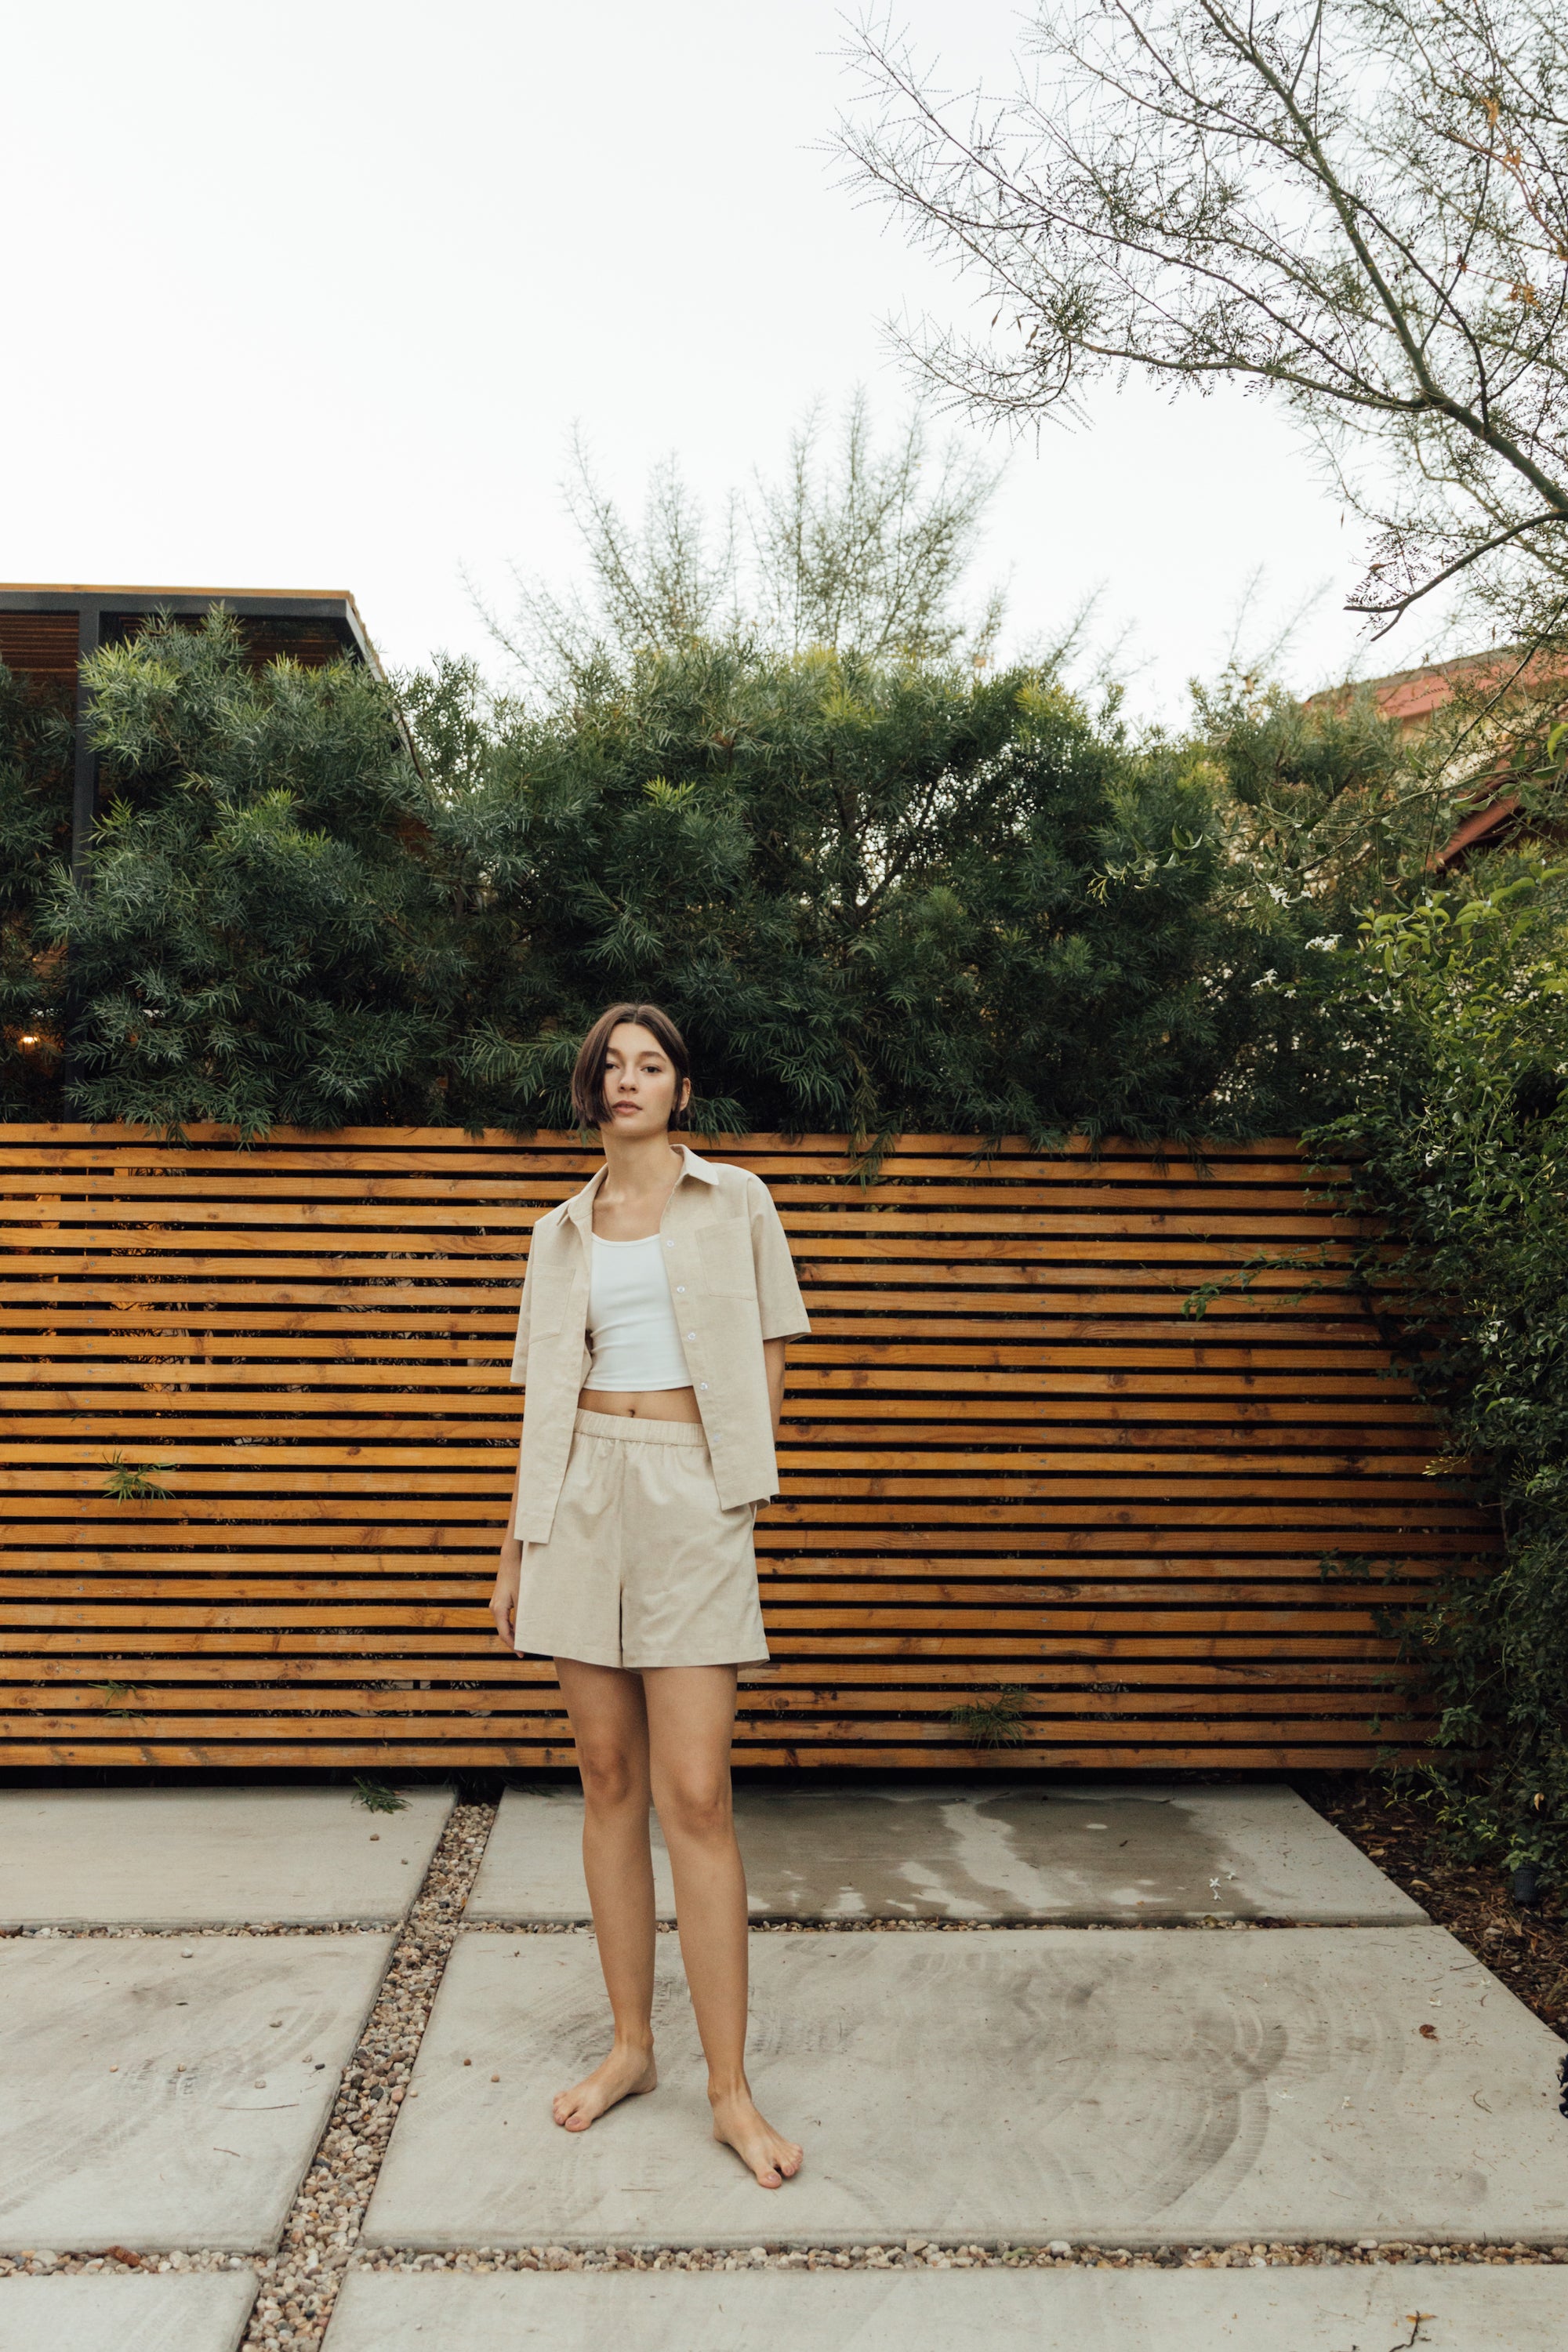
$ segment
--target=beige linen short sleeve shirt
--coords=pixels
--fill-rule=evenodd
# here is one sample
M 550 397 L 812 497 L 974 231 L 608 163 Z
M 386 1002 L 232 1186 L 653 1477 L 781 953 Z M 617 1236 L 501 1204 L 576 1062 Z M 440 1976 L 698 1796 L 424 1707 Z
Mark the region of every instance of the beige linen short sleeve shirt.
M 779 1486 L 762 1342 L 810 1331 L 784 1232 L 765 1183 L 746 1169 L 701 1159 L 683 1146 L 683 1166 L 659 1226 L 664 1262 L 686 1360 L 710 1454 L 721 1507 L 763 1502 Z M 586 1333 L 594 1199 L 605 1173 L 602 1169 L 584 1190 L 538 1221 L 532 1234 L 510 1379 L 526 1389 L 516 1535 L 527 1542 L 548 1541 L 570 1454 L 577 1397 L 592 1369 Z

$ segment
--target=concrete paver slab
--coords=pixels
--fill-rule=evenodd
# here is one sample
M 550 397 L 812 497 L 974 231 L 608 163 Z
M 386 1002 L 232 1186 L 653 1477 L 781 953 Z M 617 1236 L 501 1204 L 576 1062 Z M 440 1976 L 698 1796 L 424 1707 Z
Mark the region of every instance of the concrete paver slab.
M 549 2345 L 553 2352 L 597 2352 L 607 2340 L 643 2352 L 954 2352 L 954 2347 L 983 2344 L 988 2352 L 1211 2352 L 1211 2347 L 1245 2347 L 1248 2352 L 1379 2352 L 1409 2339 L 1412 2313 L 1426 2313 L 1417 2342 L 1433 2352 L 1556 2352 L 1568 2336 L 1568 2269 L 1383 2266 L 1229 2272 L 1087 2271 L 879 2273 L 532 2274 L 352 2273 L 343 2286 L 326 2340 L 326 2352 L 500 2352 Z
M 69 2275 L 57 2278 L 21 2276 L 0 2280 L 0 2352 L 237 2352 L 258 2287 L 254 2273 L 205 2273 L 184 2276 Z
M 334 1937 L 22 1940 L 0 1944 L 0 2251 L 211 2248 L 244 2251 L 273 2248 L 384 1970 L 393 1937 L 383 1934 Z
M 347 1788 L 0 1791 L 0 1850 L 5 1856 L 0 1923 L 12 1925 L 191 1927 L 252 1924 L 310 1925 L 400 1919 L 416 1894 L 454 1801 L 449 1790 L 410 1790 L 405 1810 L 388 1814 L 369 1813 Z
M 578 2137 L 552 2126 L 548 2098 L 604 2054 L 606 2011 L 592 1940 L 468 1933 L 459 1939 L 435 2008 L 365 2224 L 369 2242 L 437 2247 L 552 2242 L 858 2242 L 928 2237 L 1162 2243 L 1182 2239 L 1568 2238 L 1568 2126 L 1556 2110 L 1560 2042 L 1447 1933 L 1429 1927 L 1209 1932 L 1023 1929 L 955 1936 L 753 1935 L 751 2076 L 764 2113 L 807 2145 L 806 2168 L 779 2193 L 761 2191 L 710 2136 L 701 2066 L 674 1937 L 659 1938 L 656 2002 L 662 2084 Z
M 1255 1917 L 1336 1925 L 1420 1924 L 1426 1915 L 1332 1826 L 1283 1784 L 1048 1788 L 1036 1786 L 908 1788 L 875 1784 L 852 1790 L 737 1791 L 736 1811 L 754 1916 L 823 1919 L 892 1916 L 1070 1922 Z M 573 1792 L 507 1790 L 466 1915 L 470 1921 L 578 1920 L 588 1916 L 580 1856 L 582 1800 Z M 673 1917 L 673 1891 L 655 1822 L 656 1891 L 661 1916 Z

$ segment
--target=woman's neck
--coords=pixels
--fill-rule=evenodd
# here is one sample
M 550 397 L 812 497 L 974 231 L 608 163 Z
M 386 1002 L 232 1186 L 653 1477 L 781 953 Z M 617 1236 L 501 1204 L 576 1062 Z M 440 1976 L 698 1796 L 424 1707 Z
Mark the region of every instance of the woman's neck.
M 600 1131 L 606 1166 L 603 1190 L 617 1200 L 661 1199 L 671 1192 L 682 1167 L 682 1153 L 667 1131 L 656 1136 L 634 1139 L 618 1134 L 613 1126 Z

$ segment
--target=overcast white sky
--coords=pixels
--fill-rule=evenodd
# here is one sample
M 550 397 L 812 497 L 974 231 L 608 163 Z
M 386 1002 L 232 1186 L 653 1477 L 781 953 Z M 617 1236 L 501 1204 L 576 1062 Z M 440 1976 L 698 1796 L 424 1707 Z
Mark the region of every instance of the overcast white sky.
M 818 148 L 848 91 L 833 0 L 602 0 L 574 9 L 534 0 L 272 0 L 260 11 L 221 0 L 90 0 L 44 9 L 6 5 L 0 127 L 11 360 L 0 388 L 6 465 L 0 577 L 23 580 L 352 588 L 384 656 L 413 664 L 440 646 L 490 656 L 459 567 L 504 599 L 509 558 L 560 582 L 577 563 L 559 494 L 567 434 L 580 421 L 611 485 L 635 504 L 649 461 L 674 449 L 699 488 L 717 493 L 782 456 L 791 426 L 815 395 L 835 404 L 859 381 L 891 417 L 907 394 L 879 333 L 883 317 L 967 301 L 878 211 L 856 205 Z M 1288 668 L 1302 689 L 1343 672 L 1357 638 L 1339 608 L 1359 569 L 1356 527 L 1321 490 L 1283 417 L 1242 398 L 1163 400 L 1137 391 L 1100 398 L 1093 428 L 1017 448 L 989 532 L 989 570 L 1012 576 L 1012 632 L 1036 637 L 1103 581 L 1107 622 L 1132 624 L 1140 708 L 1180 718 L 1186 677 L 1218 667 L 1251 576 L 1266 575 L 1247 646 L 1321 583 L 1327 593 L 1298 636 Z M 1019 17 L 1007 0 L 905 0 L 900 14 L 955 80 L 1005 86 Z M 1418 658 L 1395 642 L 1362 667 L 1381 669 Z

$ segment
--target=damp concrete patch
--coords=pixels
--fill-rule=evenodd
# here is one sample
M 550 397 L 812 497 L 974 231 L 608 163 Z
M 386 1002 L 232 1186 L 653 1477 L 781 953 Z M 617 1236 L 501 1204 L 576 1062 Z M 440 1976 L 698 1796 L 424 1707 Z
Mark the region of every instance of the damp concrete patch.
M 274 2247 L 386 1966 L 390 1935 L 330 1937 L 17 1940 L 0 1944 L 0 2252 L 210 2249 L 258 2252 Z
M 365 2242 L 403 2247 L 900 2242 L 910 2232 L 945 2242 L 1089 2241 L 1100 2243 L 1463 2238 L 1553 2244 L 1568 2240 L 1568 2124 L 1557 2111 L 1560 2042 L 1443 1930 L 1416 1927 L 1194 1934 L 1027 1928 L 960 1936 L 753 1936 L 749 2073 L 763 2112 L 807 2147 L 804 2171 L 777 2192 L 763 2191 L 710 2137 L 703 2074 L 675 1937 L 658 1939 L 655 2014 L 661 2084 L 578 2136 L 552 2125 L 549 2096 L 595 2065 L 607 2046 L 605 2002 L 590 1938 L 465 1933 L 447 1968 L 364 2226 Z
M 258 2291 L 256 2275 L 247 2272 L 144 2278 L 120 2274 L 46 2278 L 27 2276 L 0 2279 L 0 2352 L 237 2352 Z
M 403 1811 L 372 1814 L 348 1788 L 0 1791 L 0 1851 L 5 1861 L 0 1888 L 0 1924 L 179 1927 L 229 1925 L 328 1925 L 342 1922 L 396 1922 L 405 1915 L 426 1873 L 454 1800 L 449 1790 L 410 1790 Z
M 1285 1785 L 1098 1787 L 904 1788 L 875 1784 L 851 1790 L 737 1791 L 736 1814 L 753 1917 L 833 1920 L 880 1917 L 1059 1922 L 1261 1918 L 1327 1925 L 1419 1925 L 1427 1916 L 1348 1840 Z M 507 1790 L 466 1916 L 475 1922 L 576 1921 L 588 1916 L 580 1855 L 582 1801 L 574 1792 Z M 675 1914 L 668 1859 L 654 1822 L 656 1894 L 661 1917 Z
M 982 2343 L 987 2352 L 1210 2352 L 1214 2347 L 1246 2347 L 1246 2352 L 1378 2352 L 1410 2342 L 1415 2314 L 1424 2315 L 1415 2343 L 1430 2352 L 1558 2352 L 1568 2336 L 1568 2268 L 1309 2267 L 1257 2272 L 1074 2270 L 840 2275 L 790 2273 L 555 2274 L 353 2273 L 345 2282 L 325 2344 L 330 2352 L 510 2352 L 548 2345 L 553 2352 L 598 2352 L 606 2341 L 636 2345 L 638 2352 L 776 2352 L 809 2346 L 812 2352 L 945 2352 Z

